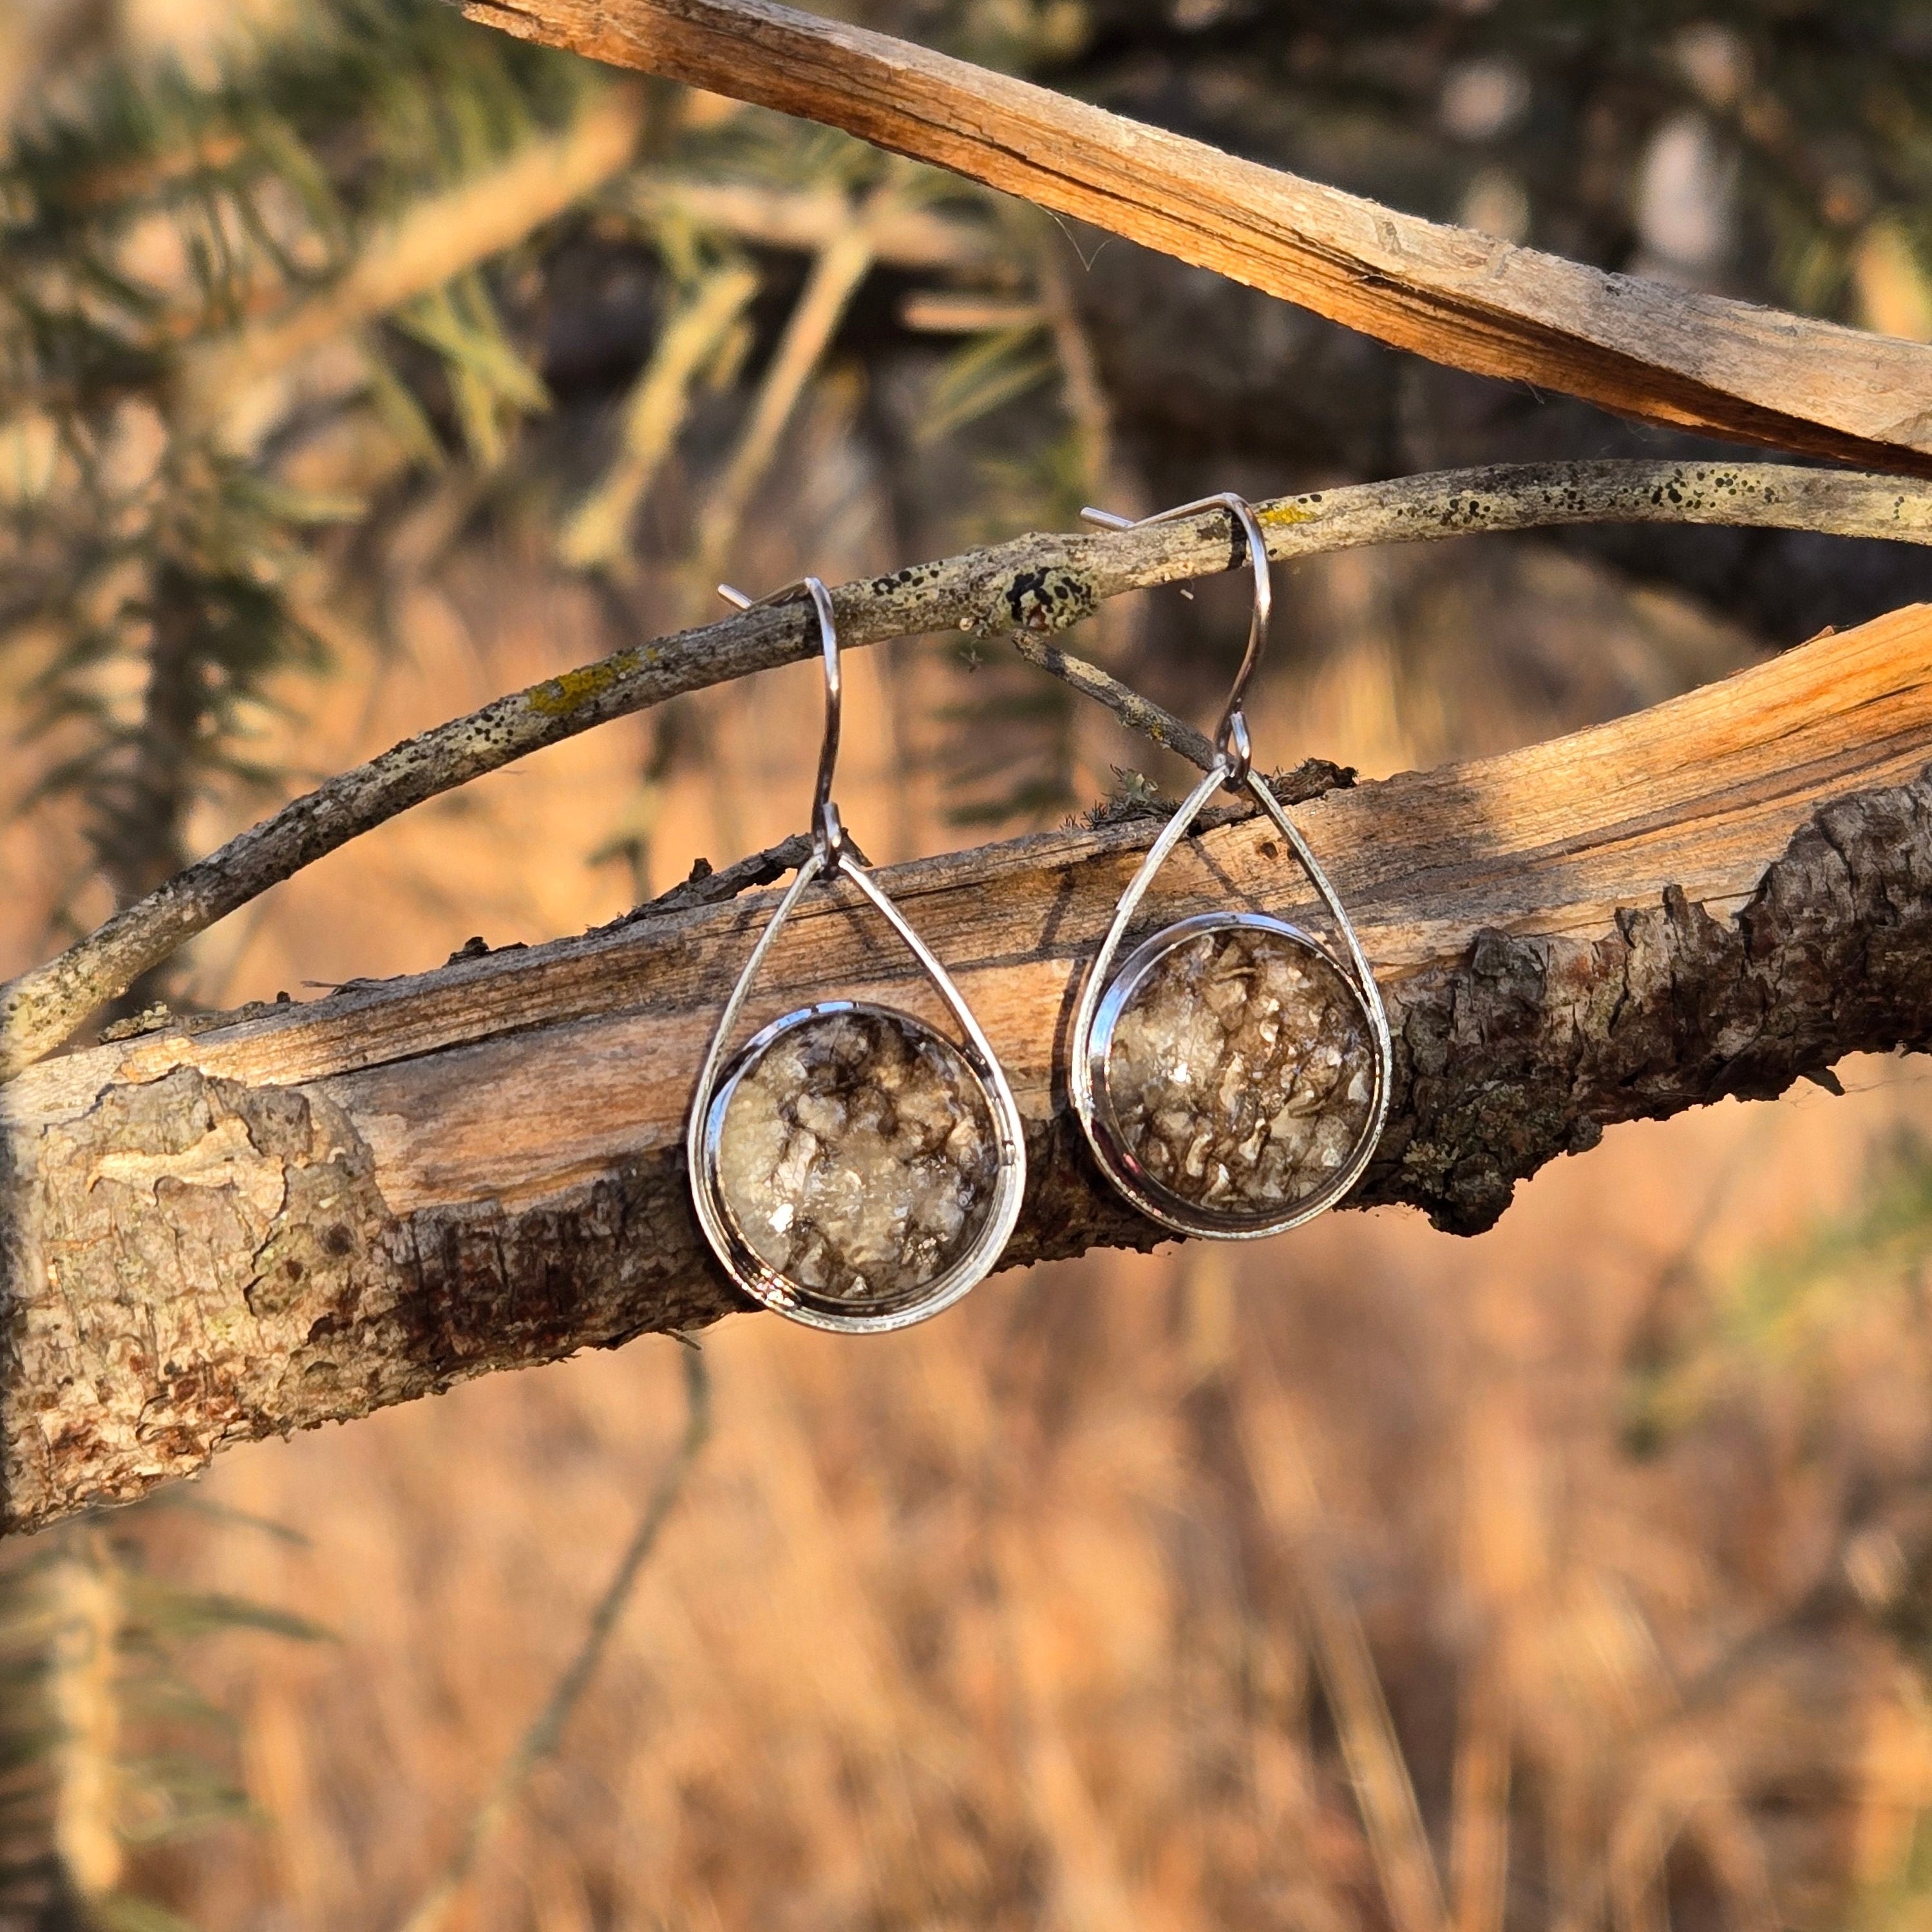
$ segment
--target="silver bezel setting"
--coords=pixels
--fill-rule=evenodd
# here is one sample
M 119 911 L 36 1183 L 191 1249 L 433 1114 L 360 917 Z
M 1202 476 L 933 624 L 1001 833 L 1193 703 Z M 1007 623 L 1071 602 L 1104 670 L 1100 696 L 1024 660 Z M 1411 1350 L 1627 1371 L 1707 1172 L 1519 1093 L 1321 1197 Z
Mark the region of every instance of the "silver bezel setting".
M 1352 1188 L 1374 1144 L 1370 1130 L 1379 1112 L 1379 1094 L 1372 1090 L 1368 1123 L 1348 1157 L 1322 1186 L 1268 1216 L 1224 1212 L 1185 1199 L 1148 1173 L 1127 1145 L 1120 1130 L 1108 1076 L 1117 1023 L 1154 969 L 1174 950 L 1206 934 L 1240 930 L 1261 931 L 1288 940 L 1313 955 L 1335 974 L 1349 994 L 1371 1040 L 1374 1034 L 1373 1016 L 1346 968 L 1314 937 L 1292 924 L 1258 913 L 1235 912 L 1194 916 L 1161 929 L 1147 939 L 1124 961 L 1100 1001 L 1088 1046 L 1090 1082 L 1094 1097 L 1090 1143 L 1113 1185 L 1143 1214 L 1177 1232 L 1230 1239 L 1256 1238 L 1284 1231 L 1325 1210 Z M 1378 1058 L 1375 1078 L 1378 1088 L 1382 1071 Z
M 1250 770 L 1236 780 L 1281 832 L 1321 898 L 1344 944 L 1346 962 L 1300 928 L 1265 914 L 1239 911 L 1198 915 L 1162 928 L 1138 946 L 1116 974 L 1112 969 L 1126 934 L 1155 877 L 1210 800 L 1234 775 L 1224 755 L 1210 770 L 1165 826 L 1120 901 L 1108 931 L 1088 972 L 1070 1033 L 1070 1090 L 1073 1107 L 1094 1157 L 1111 1184 L 1142 1214 L 1177 1234 L 1216 1239 L 1259 1239 L 1303 1224 L 1336 1204 L 1352 1190 L 1370 1163 L 1385 1124 L 1393 1076 L 1393 1047 L 1379 988 L 1339 897 L 1302 836 L 1268 787 Z M 1120 1138 L 1106 1086 L 1107 1062 L 1119 1016 L 1152 965 L 1177 946 L 1205 931 L 1245 927 L 1273 931 L 1308 947 L 1336 970 L 1354 994 L 1368 1029 L 1374 1060 L 1370 1114 L 1348 1158 L 1322 1186 L 1267 1220 L 1222 1214 L 1175 1196 L 1143 1171 Z
M 734 1279 L 764 1305 L 814 1327 L 843 1333 L 888 1331 L 926 1319 L 951 1306 L 985 1277 L 1004 1248 L 1017 1219 L 1024 1180 L 1024 1143 L 1016 1112 L 1010 1118 L 998 1102 L 992 1066 L 968 1044 L 962 1047 L 914 1015 L 874 1003 L 834 999 L 795 1010 L 766 1025 L 731 1058 L 704 1108 L 700 1150 L 692 1169 L 694 1197 L 706 1233 Z M 790 1280 L 756 1253 L 724 1192 L 718 1168 L 726 1117 L 739 1083 L 779 1039 L 819 1018 L 842 1014 L 863 1014 L 891 1021 L 956 1057 L 977 1082 L 987 1108 L 997 1159 L 992 1190 L 977 1234 L 969 1247 L 932 1280 L 896 1294 L 856 1298 L 828 1296 Z

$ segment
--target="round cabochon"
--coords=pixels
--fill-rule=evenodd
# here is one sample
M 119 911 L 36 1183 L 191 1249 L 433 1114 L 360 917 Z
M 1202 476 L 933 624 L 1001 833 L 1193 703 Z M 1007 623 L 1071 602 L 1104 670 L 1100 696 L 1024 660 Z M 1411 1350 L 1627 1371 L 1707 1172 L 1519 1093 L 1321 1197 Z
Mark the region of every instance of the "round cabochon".
M 1187 1232 L 1260 1234 L 1305 1218 L 1348 1184 L 1346 1170 L 1370 1128 L 1377 1102 L 1377 1058 L 1372 1020 L 1360 991 L 1323 947 L 1298 928 L 1257 914 L 1227 914 L 1186 920 L 1155 934 L 1126 960 L 1098 1007 L 1090 1047 L 1098 1148 L 1128 1194 L 1158 1219 Z
M 733 1238 L 752 1264 L 745 1270 L 803 1306 L 836 1315 L 873 1315 L 916 1306 L 945 1292 L 982 1235 L 998 1205 L 1000 1150 L 984 1081 L 958 1047 L 914 1016 L 856 1002 L 826 1002 L 784 1016 L 754 1037 L 734 1062 L 710 1108 L 706 1150 L 713 1184 Z

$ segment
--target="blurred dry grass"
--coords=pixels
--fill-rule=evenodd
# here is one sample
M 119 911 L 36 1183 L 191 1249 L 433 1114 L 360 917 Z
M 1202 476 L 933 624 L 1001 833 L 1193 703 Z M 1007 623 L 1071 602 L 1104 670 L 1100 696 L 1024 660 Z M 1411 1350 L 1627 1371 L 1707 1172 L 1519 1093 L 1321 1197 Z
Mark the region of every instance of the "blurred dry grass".
M 885 1927 L 1582 1928 L 1916 1924 L 1932 1745 L 1916 1652 L 1900 1619 L 1926 1505 L 1928 1327 L 1916 1285 L 1808 1330 L 1797 1368 L 1771 1350 L 1726 1358 L 1659 1440 L 1632 1446 L 1634 1371 L 1681 1358 L 1754 1263 L 1858 1198 L 1893 1136 L 1928 1114 L 1921 1074 L 1893 1061 L 1846 1070 L 1856 1090 L 1628 1130 L 1538 1178 L 1492 1234 L 1459 1243 L 1401 1215 L 1339 1216 L 1261 1250 L 1111 1256 L 992 1282 L 934 1328 L 859 1346 L 741 1318 L 707 1335 L 718 1430 L 564 1748 L 484 1862 L 466 1922 L 481 1929 Z M 148 1861 L 147 1881 L 198 1925 L 307 1931 L 399 1924 L 564 1662 L 680 1422 L 674 1344 L 660 1340 L 476 1386 L 329 1434 L 230 1454 L 201 1493 L 300 1529 L 305 1546 L 168 1512 L 146 1531 L 158 1564 L 319 1618 L 340 1641 L 310 1648 L 224 1637 L 202 1656 L 262 1821 Z M 1561 728 L 1721 672 L 1750 647 L 1681 607 L 1633 602 L 1586 566 L 1525 552 L 1469 559 L 1452 592 L 1400 560 L 1345 557 L 1294 580 L 1318 650 L 1270 685 L 1262 742 L 1388 769 Z M 584 738 L 352 847 L 206 943 L 200 987 L 228 1000 L 429 964 L 470 935 L 535 939 L 611 914 L 630 881 L 590 859 L 634 794 L 644 725 Z M 320 769 L 593 649 L 592 617 L 502 557 L 416 592 L 400 656 L 345 652 L 323 709 L 283 752 Z M 652 884 L 794 829 L 815 749 L 815 694 L 805 668 L 730 694 L 712 761 L 674 776 L 651 805 Z M 843 794 L 854 827 L 883 856 L 939 846 L 952 835 L 893 720 L 926 716 L 904 687 L 958 675 L 928 652 L 854 659 Z M 799 431 L 814 486 L 736 573 L 756 586 L 812 563 L 832 575 L 880 566 L 884 526 L 827 404 Z M 9 958 L 31 948 L 39 901 L 28 890 L 8 908 Z M 1090 776 L 1132 751 L 1084 722 L 1081 765 Z M 7 835 L 55 878 L 61 856 L 24 820 Z

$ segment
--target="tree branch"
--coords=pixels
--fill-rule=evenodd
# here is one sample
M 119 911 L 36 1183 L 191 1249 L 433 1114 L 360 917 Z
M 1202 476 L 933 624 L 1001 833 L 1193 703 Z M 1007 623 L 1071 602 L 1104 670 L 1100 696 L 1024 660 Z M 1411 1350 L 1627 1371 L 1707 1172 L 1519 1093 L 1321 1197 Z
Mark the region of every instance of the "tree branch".
M 24 1527 L 194 1469 L 226 1443 L 357 1415 L 480 1373 L 706 1322 L 738 1305 L 695 1229 L 682 1170 L 682 1124 L 706 1040 L 771 897 L 658 910 L 598 932 L 242 1017 L 194 1036 L 166 1031 L 49 1061 L 0 1089 L 1 1521 Z M 1352 912 L 1388 996 L 1397 1052 L 1389 1130 L 1356 1201 L 1406 1202 L 1459 1232 L 1493 1222 L 1519 1178 L 1621 1120 L 1664 1115 L 1726 1095 L 1766 1096 L 1854 1051 L 1932 1046 L 1932 611 L 1917 606 L 1618 722 L 1500 758 L 1326 793 L 1296 814 Z M 891 869 L 887 886 L 957 977 L 1006 1066 L 1028 1124 L 1031 1183 L 1009 1263 L 1162 1238 L 1092 1179 L 1058 1076 L 1072 992 L 1154 826 L 1139 820 L 1060 832 Z M 775 950 L 751 1025 L 803 1000 L 836 994 L 921 1006 L 931 992 L 838 887 L 808 896 Z M 1190 839 L 1162 877 L 1151 920 L 1239 903 L 1307 920 L 1310 896 L 1264 820 L 1234 817 Z
M 284 303 L 275 312 L 194 348 L 185 358 L 178 384 L 180 404 L 195 420 L 218 422 L 249 387 L 317 347 L 447 283 L 464 271 L 512 247 L 620 172 L 634 158 L 646 118 L 646 97 L 635 82 L 608 90 L 587 104 L 573 124 L 556 135 L 532 140 L 473 181 L 420 200 L 360 253 L 346 273 L 320 289 Z
M 676 215 L 757 245 L 816 254 L 850 226 L 853 212 L 850 196 L 837 189 L 770 186 L 734 181 L 711 181 L 652 172 L 638 173 L 625 190 L 625 200 L 640 215 L 653 221 Z M 908 269 L 984 272 L 1001 265 L 998 236 L 988 224 L 902 199 L 874 211 L 868 227 L 874 257 L 880 263 Z
M 546 680 L 410 740 L 298 798 L 111 919 L 56 959 L 0 986 L 0 1081 L 55 1048 L 96 1009 L 191 938 L 322 856 L 412 806 L 578 733 L 684 694 L 811 656 L 818 647 L 796 604 L 758 608 L 674 637 L 629 646 L 595 664 Z M 1343 548 L 1596 521 L 1738 525 L 1932 543 L 1932 487 L 1894 478 L 1777 465 L 1604 461 L 1488 467 L 1308 494 L 1260 506 L 1271 558 L 1281 561 Z M 939 631 L 1051 634 L 1072 626 L 1113 596 L 1225 572 L 1232 555 L 1225 515 L 1218 513 L 1125 532 L 1026 536 L 1000 546 L 840 587 L 833 595 L 843 642 L 850 647 Z
M 1212 764 L 1216 753 L 1210 739 L 1096 666 L 1038 638 L 1020 633 L 1015 636 L 1016 647 L 1024 658 L 1114 712 L 1123 724 L 1160 747 L 1177 754 L 1204 772 Z
M 943 167 L 1270 293 L 1438 362 L 1580 396 L 1624 415 L 1920 474 L 1932 473 L 1932 349 L 1590 267 L 1422 220 L 903 41 L 761 0 L 457 0 L 467 16 L 520 37 L 670 78 L 841 129 L 882 148 Z

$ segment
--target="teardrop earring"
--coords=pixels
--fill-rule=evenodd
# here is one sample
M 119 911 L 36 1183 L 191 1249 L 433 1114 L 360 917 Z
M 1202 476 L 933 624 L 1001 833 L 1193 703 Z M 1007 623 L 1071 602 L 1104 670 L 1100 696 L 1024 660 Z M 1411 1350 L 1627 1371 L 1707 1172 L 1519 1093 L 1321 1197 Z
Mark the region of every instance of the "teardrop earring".
M 1254 602 L 1247 647 L 1216 734 L 1214 765 L 1162 831 L 1124 894 L 1084 983 L 1072 1023 L 1070 1082 L 1072 1102 L 1095 1158 L 1113 1185 L 1143 1214 L 1175 1232 L 1215 1238 L 1258 1238 L 1308 1220 L 1342 1198 L 1367 1166 L 1385 1121 L 1394 1060 L 1387 1018 L 1375 979 L 1344 907 L 1299 831 L 1254 770 L 1243 700 L 1267 642 L 1273 588 L 1264 535 L 1250 505 L 1228 493 L 1141 520 L 1160 523 L 1222 508 L 1255 572 Z M 1155 877 L 1219 788 L 1252 796 L 1283 836 L 1334 920 L 1346 963 L 1298 926 L 1255 912 L 1222 911 L 1189 918 L 1157 930 L 1112 971 L 1120 944 Z M 1129 520 L 1088 509 L 1088 519 L 1114 530 L 1136 527 Z
M 697 1216 L 712 1249 L 735 1281 L 768 1308 L 814 1328 L 847 1333 L 893 1330 L 929 1318 L 956 1301 L 991 1271 L 1016 1225 L 1026 1176 L 1023 1124 L 1003 1070 L 958 987 L 850 848 L 832 792 L 841 730 L 842 672 L 836 622 L 829 592 L 810 577 L 760 602 L 808 596 L 820 626 L 826 694 L 825 723 L 812 820 L 812 849 L 755 945 L 725 1006 L 704 1064 L 687 1126 L 687 1162 Z M 958 1045 L 913 1015 L 868 1002 L 826 1000 L 788 1012 L 757 1032 L 727 1064 L 727 1048 L 757 974 L 794 909 L 814 881 L 844 877 L 884 918 L 938 988 L 964 1037 Z M 752 601 L 720 586 L 742 608 Z

